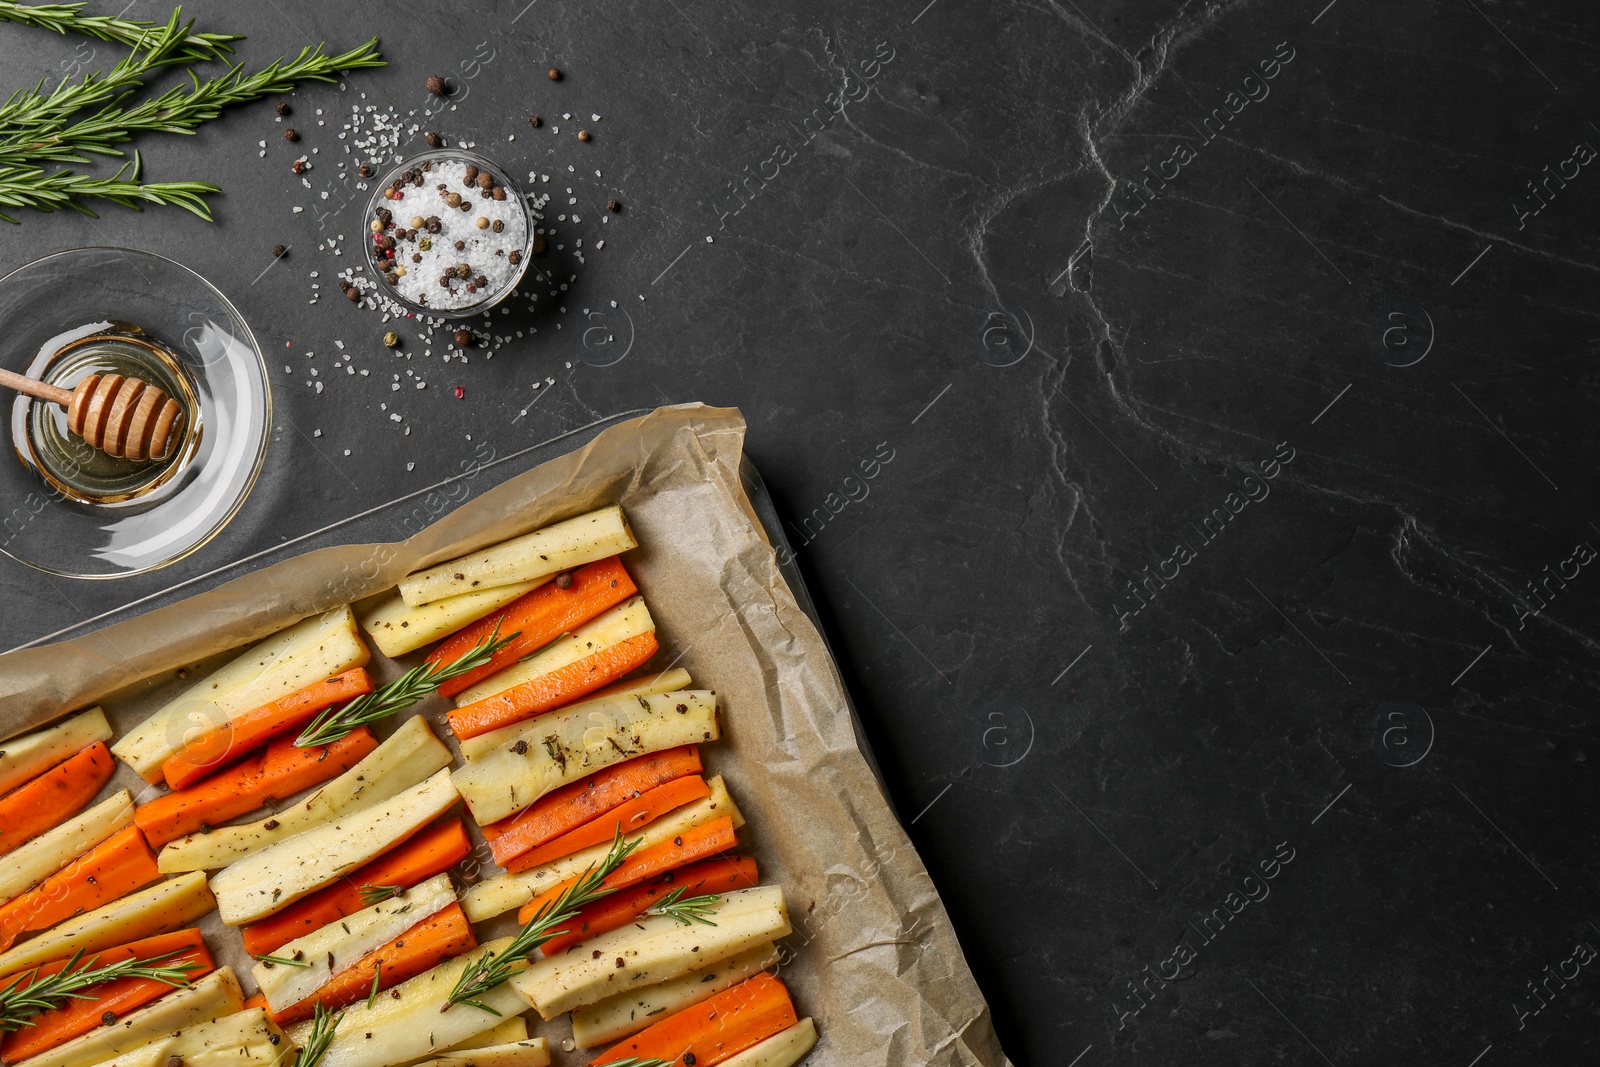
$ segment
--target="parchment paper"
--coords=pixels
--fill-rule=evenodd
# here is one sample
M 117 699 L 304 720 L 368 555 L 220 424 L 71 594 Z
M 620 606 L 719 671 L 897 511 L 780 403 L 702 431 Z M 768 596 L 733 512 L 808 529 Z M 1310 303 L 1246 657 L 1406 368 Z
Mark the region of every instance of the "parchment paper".
M 794 928 L 781 969 L 801 1014 L 815 1017 L 822 1038 L 808 1065 L 1008 1065 L 937 893 L 857 746 L 840 679 L 819 634 L 794 600 L 738 477 L 745 427 L 738 411 L 683 404 L 607 429 L 583 449 L 510 479 L 401 543 L 325 548 L 247 575 L 179 603 L 68 642 L 0 655 L 0 737 L 8 737 L 82 707 L 102 702 L 119 736 L 176 693 L 214 658 L 320 610 L 383 592 L 412 571 L 612 501 L 622 503 L 641 544 L 624 558 L 656 621 L 662 649 L 653 668 L 675 661 L 721 698 L 724 739 L 702 749 L 708 773 L 721 773 L 749 821 L 740 841 L 758 859 L 762 882 L 785 886 Z M 212 949 L 254 991 L 240 940 L 211 914 L 202 925 Z M 375 652 L 371 671 L 385 681 L 419 661 L 421 651 L 395 664 Z M 530 1027 L 559 1047 L 569 1031 L 564 1021 L 544 1025 L 530 1014 Z M 107 790 L 127 786 L 138 796 L 156 793 L 124 766 Z M 469 877 L 496 873 L 474 829 L 480 847 L 464 865 Z M 435 696 L 413 709 L 437 721 L 448 704 Z M 580 1063 L 585 1054 L 558 1054 L 558 1063 Z

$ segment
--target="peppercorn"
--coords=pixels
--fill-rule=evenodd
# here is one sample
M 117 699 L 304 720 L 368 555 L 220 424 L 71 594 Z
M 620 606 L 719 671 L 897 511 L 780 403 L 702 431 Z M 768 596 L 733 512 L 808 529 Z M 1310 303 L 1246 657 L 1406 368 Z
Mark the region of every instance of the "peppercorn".
M 283 244 L 278 244 L 273 247 L 273 254 L 274 258 L 280 258 L 286 254 L 287 249 Z
M 464 250 L 465 245 L 463 240 L 458 240 L 454 242 L 454 246 L 456 250 Z
M 506 198 L 506 193 L 503 187 L 499 186 L 495 186 L 490 190 L 492 199 L 496 201 L 504 201 Z
M 615 199 L 610 199 L 607 203 L 607 210 L 613 213 L 620 212 L 622 206 L 619 200 Z
M 377 218 L 382 222 L 386 224 L 392 221 L 393 216 L 391 211 L 385 208 L 379 207 L 376 211 Z
M 396 244 L 395 240 L 392 236 L 385 234 L 380 237 L 378 241 L 379 246 L 386 250 L 394 248 Z
M 479 188 L 485 190 L 491 190 L 495 184 L 492 175 L 485 172 L 478 175 L 476 179 L 476 183 Z
M 432 247 L 432 241 L 428 238 L 423 238 L 418 242 L 418 246 L 421 251 L 429 251 Z M 413 258 L 415 262 L 421 262 L 421 257 L 419 256 Z
M 476 227 L 480 229 L 484 229 L 489 227 L 489 220 L 483 216 L 479 216 L 475 222 Z
M 463 212 L 468 212 L 472 210 L 474 206 L 473 201 L 464 198 L 459 206 Z
M 445 201 L 450 207 L 457 207 L 462 203 L 462 198 L 460 194 L 452 191 L 446 194 Z
M 511 264 L 515 265 L 520 263 L 522 258 L 522 254 L 520 250 L 514 250 L 509 254 L 508 259 Z
M 453 388 L 454 396 L 458 399 L 462 399 L 466 396 L 464 387 L 458 385 Z
M 518 740 L 512 747 L 513 754 L 522 755 L 527 753 L 529 746 L 525 740 Z
M 455 331 L 454 336 L 455 343 L 460 347 L 465 347 L 471 344 L 473 340 L 473 335 L 470 330 L 463 328 Z
M 307 168 L 307 163 L 303 160 L 294 160 L 291 165 L 291 169 L 294 174 L 299 175 L 303 174 Z
M 580 130 L 577 136 L 580 141 L 586 142 L 591 140 L 591 136 L 587 130 Z
M 103 1025 L 111 1025 L 115 1022 L 117 1017 L 115 1012 L 109 1010 L 102 1013 L 101 1020 Z
M 502 232 L 504 229 L 504 221 L 496 219 L 492 224 L 492 228 L 493 232 L 498 233 Z
M 470 187 L 472 183 L 476 180 L 479 170 L 475 165 L 469 164 L 465 169 L 463 178 L 464 184 Z
M 394 286 L 398 285 L 399 281 L 399 275 L 396 273 L 390 273 L 385 275 L 385 279 L 389 285 Z
M 275 106 L 276 113 L 281 116 L 286 116 L 291 114 L 291 109 L 288 103 L 283 101 L 278 101 Z
M 427 91 L 431 94 L 436 95 L 445 95 L 448 91 L 448 84 L 445 79 L 437 75 L 433 75 L 428 78 L 426 82 Z
M 548 78 L 553 81 L 561 80 L 562 74 L 560 70 L 556 68 L 551 68 L 548 72 Z
M 441 232 L 442 228 L 442 222 L 435 216 L 428 219 L 425 228 L 430 234 L 437 234 Z
M 572 573 L 563 571 L 557 574 L 554 580 L 557 588 L 563 590 L 570 589 L 573 583 Z
M 371 178 L 374 172 L 372 167 L 367 164 L 363 163 L 358 166 L 358 175 L 362 178 Z
M 537 128 L 542 125 L 542 118 L 538 115 L 533 115 L 528 118 L 528 124 L 530 127 Z
M 542 254 L 548 249 L 548 243 L 544 234 L 536 234 L 533 241 L 532 251 L 536 254 Z
M 287 128 L 284 133 L 283 136 L 286 141 L 293 142 L 298 140 L 299 136 L 296 130 L 292 128 Z
M 441 136 L 436 132 L 430 131 L 425 134 L 425 141 L 428 146 L 433 147 L 439 147 L 441 143 Z
M 351 302 L 359 302 L 362 295 L 360 289 L 353 285 L 344 293 Z
M 184 1067 L 184 1061 L 182 1057 L 178 1055 L 172 1055 L 167 1059 L 166 1067 Z

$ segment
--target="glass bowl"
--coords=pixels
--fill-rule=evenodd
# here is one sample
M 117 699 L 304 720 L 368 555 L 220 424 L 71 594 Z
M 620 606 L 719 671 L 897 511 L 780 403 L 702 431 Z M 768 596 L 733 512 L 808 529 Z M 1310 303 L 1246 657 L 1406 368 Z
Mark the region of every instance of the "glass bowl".
M 461 319 L 481 314 L 500 304 L 519 286 L 530 265 L 537 223 L 524 191 L 504 167 L 474 152 L 449 148 L 433 150 L 403 160 L 377 181 L 363 219 L 370 232 L 364 246 L 365 265 L 374 271 L 374 283 L 384 296 L 416 314 L 441 319 Z M 446 262 L 499 267 L 497 250 L 512 262 L 487 296 L 460 307 L 441 306 L 431 300 L 418 300 L 437 291 Z M 447 190 L 438 190 L 441 169 L 454 165 L 471 166 L 494 177 L 506 196 L 498 202 L 485 192 L 459 182 L 445 182 Z M 402 283 L 414 294 L 409 296 L 388 280 L 380 262 L 406 267 L 407 277 L 428 278 L 419 291 L 409 282 Z M 477 227 L 477 220 L 493 215 L 512 220 L 519 212 L 522 222 L 521 241 L 515 239 L 513 225 L 498 233 Z M 407 181 L 399 190 L 405 199 L 397 201 L 387 198 L 396 182 L 421 170 L 422 185 Z M 453 192 L 474 206 L 472 211 L 441 204 L 437 199 Z M 441 230 L 415 229 L 409 224 L 415 217 L 440 219 Z M 380 260 L 379 238 L 393 239 L 394 260 Z M 450 281 L 454 292 L 462 295 L 479 274 L 470 273 L 458 281 Z M 452 246 L 456 239 L 469 243 L 457 261 Z M 385 226 L 379 231 L 370 231 L 374 222 Z M 386 221 L 379 211 L 387 211 L 391 217 Z M 412 261 L 416 255 L 423 258 L 421 265 Z
M 160 386 L 185 407 L 184 437 L 167 460 L 142 464 L 111 458 L 68 432 L 62 408 L 7 391 L 1 396 L 12 454 L 0 458 L 0 552 L 39 570 L 76 579 L 109 579 L 147 572 L 182 559 L 214 538 L 238 512 L 261 470 L 271 426 L 271 400 L 265 364 L 250 329 L 234 306 L 201 276 L 170 259 L 133 249 L 91 246 L 48 255 L 0 277 L 0 365 L 69 390 L 91 373 L 128 373 Z

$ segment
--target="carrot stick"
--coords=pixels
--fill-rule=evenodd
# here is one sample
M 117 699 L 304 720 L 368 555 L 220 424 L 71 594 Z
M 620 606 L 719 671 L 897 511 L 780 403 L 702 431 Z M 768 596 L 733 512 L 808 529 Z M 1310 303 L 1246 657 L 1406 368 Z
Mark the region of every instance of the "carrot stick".
M 439 694 L 449 698 L 550 643 L 558 637 L 634 595 L 638 589 L 618 557 L 609 557 L 571 571 L 572 585 L 562 590 L 554 581 L 538 587 L 504 608 L 469 625 L 445 640 L 427 658 L 427 662 L 450 663 L 460 658 L 498 627 L 502 636 L 518 635 L 481 668 L 449 680 L 439 686 Z
M 781 980 L 762 972 L 701 1003 L 671 1015 L 612 1048 L 589 1065 L 596 1067 L 629 1057 L 661 1060 L 671 1064 L 712 1067 L 795 1024 L 798 1020 L 790 995 Z
M 8 950 L 23 934 L 41 931 L 76 914 L 89 911 L 135 891 L 160 879 L 155 855 L 137 826 L 129 826 L 106 840 L 62 870 L 46 879 L 33 889 L 0 907 L 0 951 Z
M 481 828 L 492 849 L 495 862 L 503 866 L 512 858 L 591 821 L 622 803 L 669 781 L 702 771 L 697 746 L 685 746 L 634 758 L 605 768 L 590 777 L 550 792 L 516 815 Z
M 241 1007 L 240 1011 L 247 1011 L 256 1008 L 261 1008 L 265 1011 L 268 1007 L 266 999 L 263 994 L 258 993 L 243 1001 Z
M 0 857 L 8 853 L 65 821 L 83 809 L 109 780 L 115 769 L 115 762 L 103 741 L 96 743 L 0 798 Z
M 333 884 L 294 903 L 287 908 L 242 930 L 245 950 L 254 956 L 269 954 L 290 941 L 347 916 L 367 906 L 361 896 L 362 886 L 413 886 L 452 867 L 467 856 L 472 846 L 460 818 L 434 824 L 418 833 L 400 847 L 371 861 Z
M 216 770 L 240 759 L 256 748 L 309 722 L 322 710 L 370 692 L 374 687 L 372 679 L 363 668 L 355 668 L 249 711 L 187 744 L 162 764 L 162 772 L 170 789 L 182 789 Z
M 566 924 L 566 932 L 559 933 L 542 946 L 543 955 L 553 956 L 578 943 L 627 925 L 681 886 L 684 898 L 704 894 L 720 894 L 758 885 L 757 864 L 753 857 L 736 856 L 715 858 L 689 865 L 603 898 L 581 910 L 578 917 Z
M 655 846 L 637 850 L 603 881 L 604 888 L 624 889 L 687 864 L 732 848 L 737 843 L 732 816 L 724 816 L 688 830 L 671 841 L 665 841 Z M 574 884 L 583 876 L 577 875 L 565 880 L 529 901 L 518 913 L 518 921 L 526 924 L 546 905 L 551 903 L 569 886 Z
M 451 728 L 461 740 L 518 722 L 576 699 L 616 680 L 645 663 L 659 648 L 654 631 L 633 636 L 567 665 L 494 695 L 448 713 Z
M 477 942 L 460 903 L 455 903 L 419 922 L 390 942 L 368 953 L 355 963 L 339 972 L 309 997 L 271 1016 L 279 1026 L 312 1018 L 319 1002 L 328 1010 L 335 1011 L 370 996 L 375 975 L 380 991 L 388 989 L 447 960 L 477 947 Z
M 593 845 L 611 841 L 618 830 L 627 836 L 672 810 L 710 795 L 710 790 L 702 777 L 690 776 L 668 782 L 545 844 L 524 853 L 504 865 L 510 872 L 520 872 L 551 861 Z
M 105 1013 L 120 1017 L 172 991 L 175 987 L 154 979 L 128 977 L 85 987 L 80 991 L 84 999 L 70 999 L 60 1007 L 39 1012 L 20 1028 L 0 1038 L 0 1063 L 9 1064 L 49 1050 L 105 1024 Z M 198 929 L 187 929 L 156 936 L 94 953 L 79 961 L 80 968 L 97 968 L 128 960 L 159 960 L 158 966 L 172 967 L 187 963 L 196 964 L 186 974 L 191 982 L 212 972 L 216 966 Z M 59 973 L 71 962 L 70 958 L 41 966 L 37 972 L 22 977 L 24 987 Z
M 294 746 L 292 738 L 282 738 L 270 744 L 263 753 L 187 788 L 161 797 L 135 808 L 135 821 L 155 848 L 211 825 L 217 825 L 339 775 L 357 763 L 377 745 L 377 739 L 364 726 L 330 745 L 302 749 Z

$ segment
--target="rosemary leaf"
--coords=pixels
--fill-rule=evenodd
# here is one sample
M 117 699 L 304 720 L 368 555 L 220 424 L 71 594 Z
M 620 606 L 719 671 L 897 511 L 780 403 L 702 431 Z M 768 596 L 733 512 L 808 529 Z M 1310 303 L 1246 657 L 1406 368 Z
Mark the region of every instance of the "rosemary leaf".
M 300 1048 L 291 1062 L 290 1067 L 315 1067 L 331 1044 L 342 1014 L 335 1015 L 330 1013 L 319 1000 L 316 1005 L 312 1028 L 305 1042 Z
M 135 47 L 159 24 L 145 21 L 83 14 L 84 3 L 24 5 L 0 0 L 0 22 L 11 22 L 49 30 L 63 35 L 75 33 L 105 41 Z M 187 53 L 182 62 L 194 62 L 220 58 L 225 54 L 232 53 L 231 42 L 243 40 L 241 35 L 186 32 L 183 40 Z
M 295 957 L 283 957 L 267 954 L 256 956 L 256 960 L 270 966 L 277 965 L 283 965 L 297 967 L 310 967 L 310 962 L 303 959 L 301 953 L 297 953 Z
M 460 659 L 448 664 L 432 662 L 413 668 L 397 679 L 338 708 L 331 708 L 320 713 L 294 741 L 298 747 L 313 747 L 332 743 L 346 736 L 358 727 L 387 717 L 410 706 L 431 693 L 443 682 L 481 667 L 518 635 L 499 640 L 499 624 Z
M 700 924 L 714 927 L 718 924 L 705 917 L 714 913 L 714 906 L 721 901 L 721 896 L 714 894 L 704 895 L 682 899 L 686 887 L 679 886 L 656 904 L 646 910 L 645 914 L 671 917 L 684 925 Z
M 6 208 L 27 208 L 47 212 L 71 208 L 91 217 L 98 217 L 96 212 L 81 202 L 81 198 L 101 199 L 140 211 L 143 203 L 180 207 L 208 221 L 212 218 L 202 194 L 219 192 L 218 186 L 200 182 L 177 182 L 143 183 L 140 179 L 141 162 L 137 152 L 133 159 L 109 178 L 97 178 L 64 170 L 49 175 L 40 167 L 0 167 L 0 220 L 15 223 L 19 221 L 4 212 Z M 129 177 L 122 177 L 131 170 Z
M 364 907 L 368 907 L 402 894 L 406 893 L 406 887 L 395 885 L 384 885 L 364 884 L 358 889 L 359 899 Z

